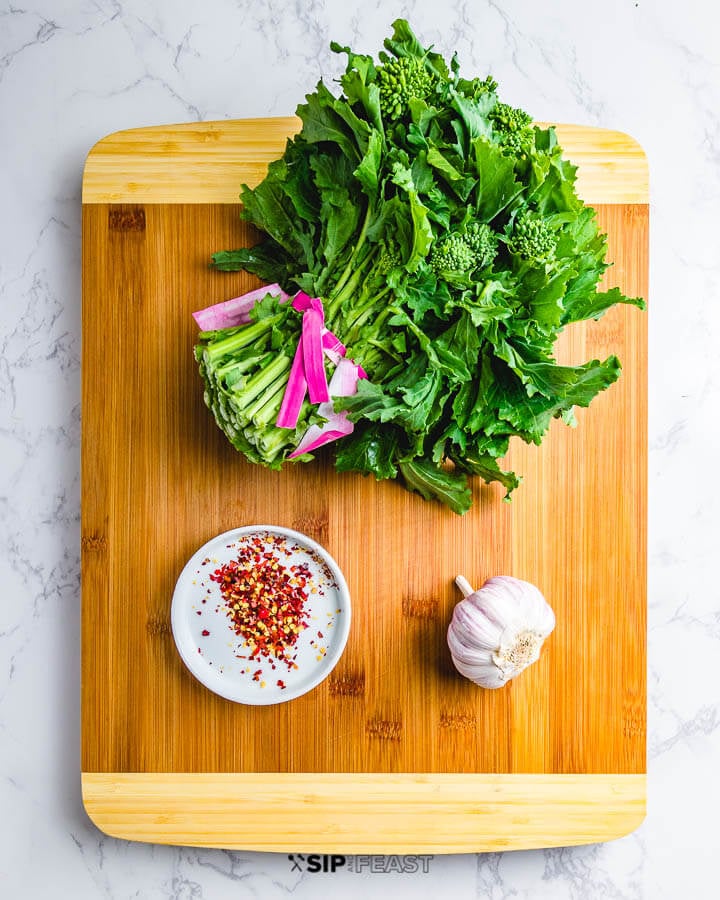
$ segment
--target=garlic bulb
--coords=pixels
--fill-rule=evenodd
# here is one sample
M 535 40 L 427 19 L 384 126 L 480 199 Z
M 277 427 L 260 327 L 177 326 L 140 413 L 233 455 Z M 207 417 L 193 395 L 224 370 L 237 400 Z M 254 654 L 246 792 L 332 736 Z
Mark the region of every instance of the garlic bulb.
M 454 665 L 460 673 L 475 683 L 486 688 L 500 688 L 538 659 L 543 642 L 555 627 L 555 615 L 540 592 L 533 584 L 508 576 L 499 576 L 488 579 L 480 590 L 474 591 L 464 577 L 458 576 L 455 581 L 465 597 L 456 605 L 448 631 L 447 638 Z

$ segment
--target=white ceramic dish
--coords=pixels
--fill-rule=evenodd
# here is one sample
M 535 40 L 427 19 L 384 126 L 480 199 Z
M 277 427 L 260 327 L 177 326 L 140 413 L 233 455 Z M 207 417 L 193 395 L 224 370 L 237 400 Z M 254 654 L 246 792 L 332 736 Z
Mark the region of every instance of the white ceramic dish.
M 337 564 L 322 546 L 305 535 L 290 529 L 274 526 L 254 525 L 235 529 L 216 536 L 198 549 L 185 566 L 176 584 L 172 602 L 171 622 L 175 643 L 183 661 L 192 674 L 210 690 L 231 701 L 254 705 L 266 705 L 292 700 L 310 691 L 325 679 L 339 660 L 348 638 L 351 614 L 350 598 L 345 580 Z M 306 565 L 309 575 L 306 593 L 307 626 L 301 631 L 292 651 L 296 667 L 290 668 L 285 660 L 259 656 L 250 660 L 248 648 L 236 633 L 219 585 L 210 575 L 231 561 L 252 541 L 260 542 L 266 552 L 272 552 L 281 566 Z

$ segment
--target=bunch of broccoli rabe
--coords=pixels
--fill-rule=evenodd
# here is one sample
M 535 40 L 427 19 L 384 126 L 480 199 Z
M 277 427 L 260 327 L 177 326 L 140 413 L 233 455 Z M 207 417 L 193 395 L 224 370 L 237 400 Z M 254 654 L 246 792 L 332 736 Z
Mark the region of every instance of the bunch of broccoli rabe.
M 615 290 L 597 291 L 605 264 L 606 238 L 598 232 L 594 211 L 581 202 L 574 189 L 575 167 L 564 159 L 553 129 L 538 129 L 526 113 L 499 101 L 494 79 L 462 78 L 455 57 L 450 63 L 420 44 L 404 19 L 397 21 L 378 61 L 334 44 L 332 49 L 349 57 L 338 98 L 321 81 L 297 111 L 303 126 L 257 188 L 243 187 L 241 216 L 264 232 L 257 246 L 214 254 L 213 265 L 222 270 L 244 269 L 292 294 L 299 290 L 323 300 L 326 326 L 347 345 L 347 354 L 367 371 L 355 395 L 334 400 L 335 411 L 346 410 L 355 427 L 353 432 L 320 452 L 334 455 L 336 469 L 401 479 L 406 487 L 462 513 L 472 504 L 467 475 L 501 482 L 509 495 L 519 480 L 497 464 L 514 436 L 539 445 L 554 416 L 573 423 L 573 406 L 584 406 L 619 377 L 617 357 L 572 367 L 557 365 L 552 350 L 559 331 L 571 322 L 598 317 L 615 303 L 644 304 Z M 252 461 L 279 468 L 319 413 L 306 399 L 296 429 L 279 429 L 274 425 L 300 332 L 300 313 L 269 295 L 254 308 L 252 325 L 201 334 L 196 353 L 206 385 L 206 400 L 232 443 Z

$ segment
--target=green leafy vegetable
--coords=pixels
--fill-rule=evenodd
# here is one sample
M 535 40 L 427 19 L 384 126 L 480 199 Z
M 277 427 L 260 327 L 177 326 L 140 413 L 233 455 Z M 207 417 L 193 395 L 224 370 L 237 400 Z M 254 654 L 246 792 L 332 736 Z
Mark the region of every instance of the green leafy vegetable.
M 463 514 L 471 504 L 468 475 L 502 483 L 509 495 L 519 482 L 516 475 L 499 467 L 512 437 L 539 444 L 554 417 L 573 424 L 573 406 L 585 406 L 620 376 L 617 358 L 559 367 L 552 354 L 558 333 L 573 322 L 598 317 L 616 303 L 645 304 L 614 289 L 602 293 L 596 289 L 605 268 L 606 239 L 598 230 L 594 213 L 575 194 L 575 167 L 564 159 L 553 129 L 539 129 L 527 113 L 499 101 L 494 79 L 462 78 L 457 64 L 422 46 L 405 21 L 399 19 L 378 60 L 332 43 L 332 50 L 348 55 L 338 97 L 321 82 L 297 110 L 303 126 L 257 188 L 242 187 L 242 216 L 264 234 L 257 246 L 215 253 L 213 263 L 220 270 L 245 269 L 291 293 L 301 290 L 323 300 L 326 327 L 345 343 L 348 355 L 368 372 L 353 396 L 334 399 L 335 413 L 346 412 L 356 429 L 332 446 L 337 469 L 401 480 L 407 488 Z M 200 334 L 196 352 L 208 404 L 232 444 L 254 462 L 279 468 L 299 443 L 307 427 L 324 420 L 306 399 L 295 430 L 275 427 L 300 332 L 300 317 L 289 305 L 268 294 L 251 312 L 251 325 Z

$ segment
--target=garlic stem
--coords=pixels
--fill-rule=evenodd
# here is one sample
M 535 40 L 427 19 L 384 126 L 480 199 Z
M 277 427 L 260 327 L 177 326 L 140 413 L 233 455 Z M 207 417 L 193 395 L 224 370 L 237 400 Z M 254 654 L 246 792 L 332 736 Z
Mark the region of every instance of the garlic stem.
M 464 598 L 470 595 L 475 592 L 472 587 L 466 578 L 462 575 L 458 575 L 455 580 L 456 584 L 462 593 Z

